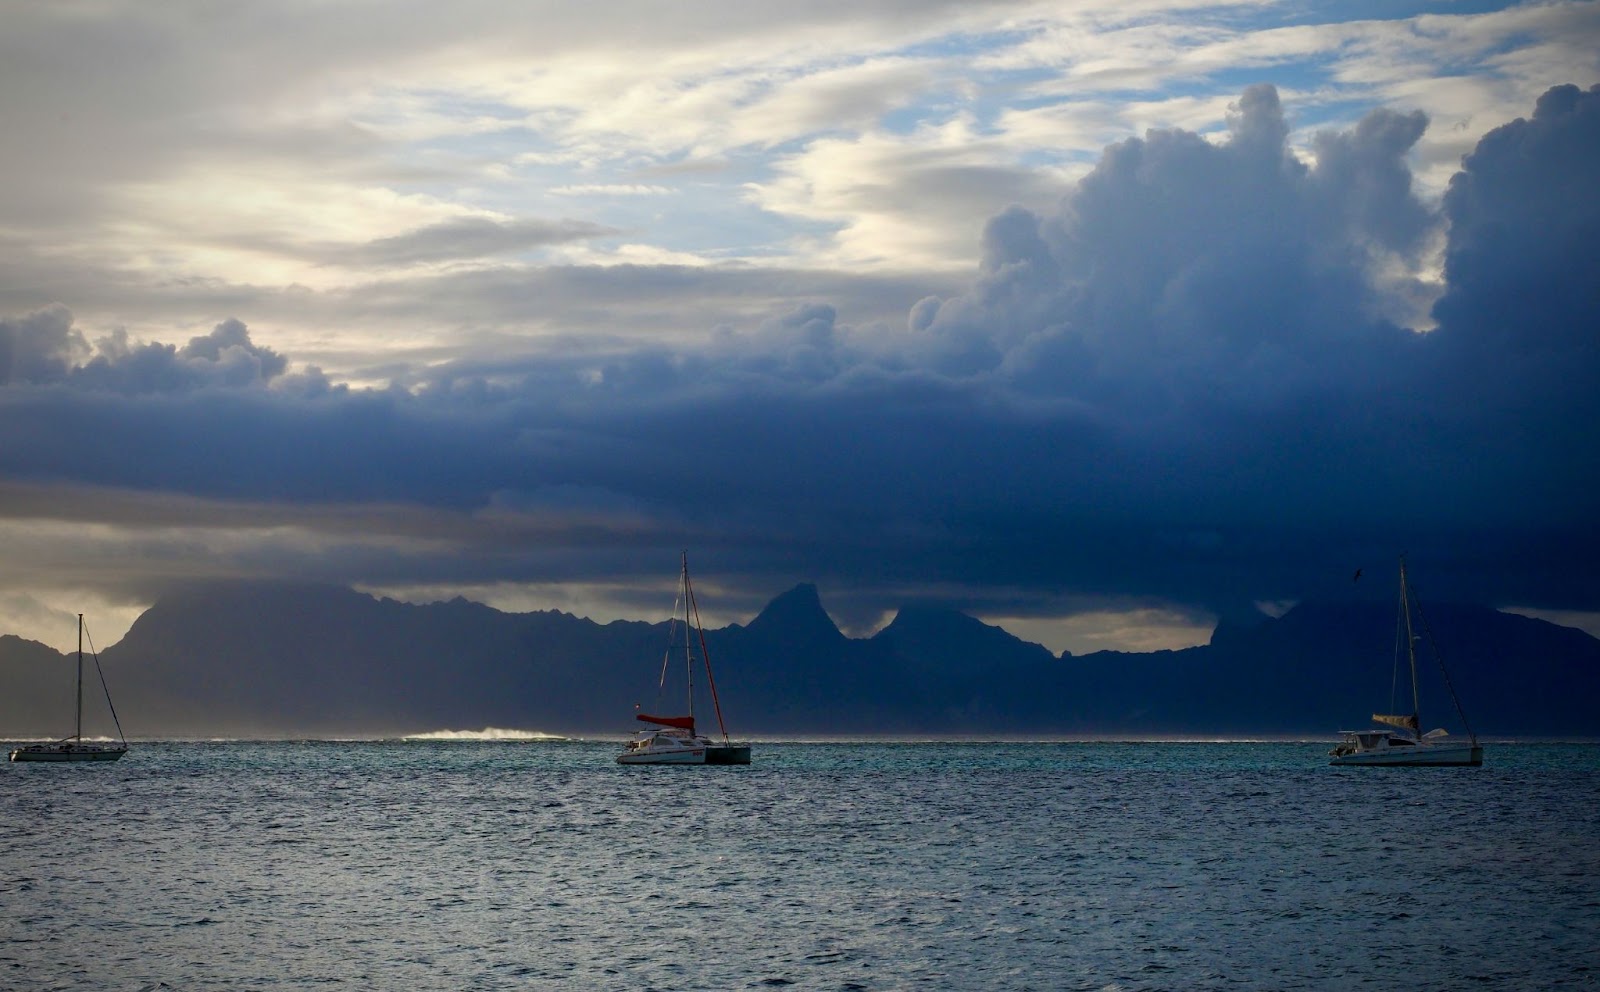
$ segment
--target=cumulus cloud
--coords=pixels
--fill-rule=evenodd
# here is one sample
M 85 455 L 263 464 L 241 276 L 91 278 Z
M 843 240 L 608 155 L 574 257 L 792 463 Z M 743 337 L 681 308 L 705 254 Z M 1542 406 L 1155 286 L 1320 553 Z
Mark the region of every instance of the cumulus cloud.
M 1541 96 L 1530 119 L 1519 119 L 1486 134 L 1452 181 L 1443 204 L 1450 231 L 1445 257 L 1446 290 L 1437 303 L 1431 413 L 1453 441 L 1454 458 L 1472 461 L 1476 489 L 1456 497 L 1465 504 L 1505 499 L 1523 515 L 1525 533 L 1540 544 L 1571 541 L 1569 554 L 1594 553 L 1595 492 L 1600 488 L 1600 459 L 1594 455 L 1594 425 L 1600 422 L 1600 278 L 1600 205 L 1595 178 L 1600 172 L 1600 87 L 1560 86 Z M 1592 573 L 1581 576 L 1577 586 L 1594 592 Z
M 1352 355 L 1387 359 L 1403 338 L 1383 317 L 1387 288 L 1375 276 L 1387 266 L 1421 267 L 1421 247 L 1434 219 L 1409 188 L 1404 156 L 1425 126 L 1421 118 L 1376 111 L 1352 132 L 1319 137 L 1325 155 L 1310 169 L 1286 149 L 1287 124 L 1272 86 L 1247 89 L 1231 115 L 1229 139 L 1217 145 L 1182 130 L 1156 130 L 1110 147 L 1094 170 L 1048 215 L 1015 208 L 995 217 L 985 230 L 981 276 L 974 291 L 952 300 L 920 303 L 912 324 L 944 367 L 971 370 L 1002 365 L 1044 389 L 1065 389 L 1087 395 L 1137 381 L 1147 402 L 1180 405 L 1189 397 L 1231 393 L 1247 403 L 1266 393 L 1296 391 L 1329 377 L 1350 378 Z
M 64 306 L 56 305 L 16 318 L 0 317 L 0 386 L 18 383 L 50 381 L 63 378 L 89 351 L 82 334 L 73 328 L 71 314 Z
M 89 345 L 65 307 L 57 305 L 14 319 L 0 319 L 0 385 L 61 384 L 89 390 L 135 394 L 180 392 L 207 387 L 263 386 L 286 371 L 287 357 L 252 342 L 246 325 L 233 318 L 220 323 L 208 335 L 193 337 L 182 349 L 168 344 L 131 342 L 125 331 L 116 331 Z
M 1600 198 L 1597 194 L 1596 162 L 1600 162 L 1600 84 L 1585 91 L 1571 85 L 1550 89 L 1538 101 L 1531 119 L 1520 119 L 1487 133 L 1451 181 L 1443 204 L 1451 227 L 1446 261 L 1447 293 L 1439 302 L 1436 315 L 1458 335 L 1479 344 L 1526 352 L 1564 353 L 1596 346 L 1600 297 L 1595 248 L 1600 242 Z

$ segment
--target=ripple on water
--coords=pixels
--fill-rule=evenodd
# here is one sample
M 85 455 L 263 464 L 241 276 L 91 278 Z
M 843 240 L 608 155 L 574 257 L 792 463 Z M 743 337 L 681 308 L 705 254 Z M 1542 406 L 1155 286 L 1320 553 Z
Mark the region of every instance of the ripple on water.
M 752 767 L 639 775 L 612 763 L 613 744 L 388 743 L 152 745 L 62 791 L 33 767 L 0 776 L 0 806 L 9 825 L 0 841 L 0 985 L 60 988 L 367 987 L 521 989 L 553 982 L 588 988 L 1314 989 L 1391 985 L 1399 974 L 1431 987 L 1586 988 L 1600 980 L 1600 852 L 1600 750 L 1494 753 L 1484 769 L 1401 775 L 1328 769 L 1317 745 L 764 745 Z

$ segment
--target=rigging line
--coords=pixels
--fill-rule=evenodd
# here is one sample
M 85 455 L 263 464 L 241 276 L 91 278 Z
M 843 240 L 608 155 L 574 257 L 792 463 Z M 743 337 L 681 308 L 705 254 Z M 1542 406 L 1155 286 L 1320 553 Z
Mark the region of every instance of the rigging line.
M 85 625 L 84 632 L 89 641 L 91 655 L 94 659 L 96 670 L 99 676 L 109 709 L 118 733 L 119 740 L 126 744 L 126 740 L 109 693 L 109 688 L 104 676 L 91 635 Z
M 1398 687 L 1398 674 L 1401 657 L 1401 645 L 1405 635 L 1404 626 L 1408 607 L 1403 581 L 1400 593 L 1399 607 L 1396 614 L 1396 627 L 1394 641 L 1394 655 L 1391 679 L 1391 697 L 1387 712 L 1391 713 L 1395 712 Z
M 1412 599 L 1403 555 L 1400 570 L 1400 579 L 1402 599 L 1405 609 L 1405 624 L 1407 649 L 1413 694 L 1413 722 L 1417 725 L 1412 729 L 1420 741 L 1421 736 L 1420 723 L 1420 688 L 1416 670 L 1415 645 L 1417 638 L 1412 622 Z
M 684 658 L 688 696 L 689 715 L 694 716 L 695 680 L 695 671 L 693 650 L 696 631 L 691 624 L 691 612 L 693 608 L 693 596 L 687 569 L 685 564 L 684 577 L 684 597 L 685 601 L 684 624 L 685 649 Z
M 1416 605 L 1418 616 L 1422 623 L 1429 643 L 1429 647 L 1439 668 L 1445 684 L 1453 703 L 1471 742 L 1476 745 L 1476 736 L 1469 723 L 1444 664 L 1429 624 L 1418 601 Z
M 694 703 L 693 626 L 691 617 L 692 601 L 692 590 L 688 570 L 685 550 L 680 553 L 681 561 L 680 592 L 683 609 L 684 637 L 684 656 L 688 709 L 691 721 L 695 714 Z
M 658 691 L 653 710 L 661 713 L 665 698 L 665 683 L 669 666 L 672 658 L 678 619 L 678 613 L 681 600 L 681 588 L 675 595 L 672 611 L 669 617 L 668 630 L 660 675 L 658 679 Z
M 698 606 L 689 583 L 685 555 L 685 584 L 690 606 L 693 611 L 695 624 L 701 642 L 702 654 L 706 669 L 708 682 L 711 692 L 720 730 L 725 744 L 729 742 L 711 667 L 703 628 L 698 611 Z

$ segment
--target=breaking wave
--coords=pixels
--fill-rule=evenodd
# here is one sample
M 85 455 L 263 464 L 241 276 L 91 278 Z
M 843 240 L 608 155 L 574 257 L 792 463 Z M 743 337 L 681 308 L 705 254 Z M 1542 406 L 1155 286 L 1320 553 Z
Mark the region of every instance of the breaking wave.
M 458 740 L 469 741 L 502 740 L 566 740 L 564 736 L 535 731 L 487 727 L 481 730 L 438 730 L 404 735 L 403 740 Z

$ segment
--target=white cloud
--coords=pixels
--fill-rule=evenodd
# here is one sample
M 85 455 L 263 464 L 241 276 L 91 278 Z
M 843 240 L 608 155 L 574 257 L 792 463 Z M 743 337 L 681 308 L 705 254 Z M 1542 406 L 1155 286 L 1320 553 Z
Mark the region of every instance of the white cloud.
M 808 135 L 876 130 L 886 114 L 936 97 L 949 86 L 952 76 L 959 78 L 959 66 L 932 60 L 886 57 L 838 67 L 821 66 L 773 87 L 770 93 L 742 108 L 733 120 L 728 139 L 732 144 L 774 146 Z
M 669 187 L 647 184 L 577 184 L 549 189 L 550 195 L 565 196 L 656 196 L 669 195 L 674 191 Z
M 1312 23 L 1284 25 L 1272 5 L 1189 3 L 1103 4 L 707 4 L 676 11 L 624 3 L 599 20 L 556 4 L 509 11 L 491 4 L 398 8 L 375 26 L 360 5 L 241 5 L 205 20 L 180 9 L 111 3 L 86 11 L 35 5 L 11 12 L 0 52 L 0 125 L 23 154 L 8 157 L 0 202 L 29 274 L 10 313 L 60 299 L 88 323 L 137 322 L 140 309 L 162 307 L 167 327 L 203 324 L 224 314 L 180 312 L 218 293 L 354 286 L 346 267 L 325 264 L 327 245 L 372 243 L 462 218 L 552 219 L 581 203 L 575 222 L 629 230 L 628 247 L 552 253 L 550 261 L 621 258 L 702 265 L 714 262 L 959 271 L 983 218 L 1008 201 L 1038 206 L 1045 186 L 1076 177 L 1105 144 L 1160 126 L 1216 133 L 1238 84 L 1212 79 L 1244 68 L 1286 74 L 1284 94 L 1313 94 L 1337 116 L 1339 101 L 1380 99 L 1439 119 L 1417 151 L 1422 185 L 1437 191 L 1474 135 L 1524 109 L 1545 86 L 1597 71 L 1594 4 L 1520 6 L 1488 13 L 1340 23 L 1338 8 L 1311 9 Z M 706 159 L 723 163 L 693 186 L 673 186 L 671 213 L 630 213 L 626 204 L 666 200 L 665 186 L 639 176 Z M 325 298 L 301 297 L 302 320 L 338 319 Z M 31 270 L 47 258 L 56 278 L 46 297 Z M 300 341 L 307 332 L 273 325 L 262 332 Z
M 906 270 L 927 269 L 970 269 L 972 249 L 985 219 L 1010 202 L 1044 206 L 1058 194 L 1064 170 L 1021 167 L 1004 140 L 976 132 L 970 120 L 958 118 L 904 136 L 877 131 L 857 137 L 814 140 L 801 152 L 776 160 L 777 178 L 766 184 L 752 184 L 751 197 L 766 210 L 824 226 L 828 234 L 801 239 L 795 253 L 814 264 Z

